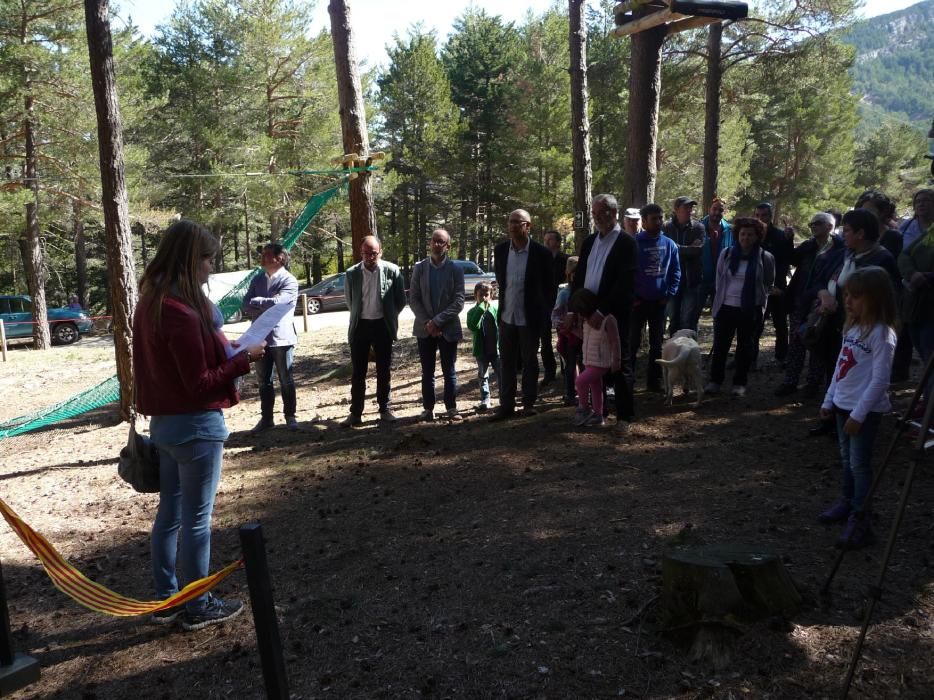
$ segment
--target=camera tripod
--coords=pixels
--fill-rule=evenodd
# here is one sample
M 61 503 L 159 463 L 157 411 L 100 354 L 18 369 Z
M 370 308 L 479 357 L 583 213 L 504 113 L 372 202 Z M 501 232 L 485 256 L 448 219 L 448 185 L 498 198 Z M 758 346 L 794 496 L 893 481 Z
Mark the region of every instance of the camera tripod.
M 859 636 L 852 654 L 840 697 L 846 700 L 857 667 L 876 603 L 881 600 L 884 580 L 916 472 L 924 458 L 926 450 L 934 446 L 934 431 L 931 427 L 934 410 L 934 397 L 927 396 L 923 417 L 920 422 L 911 419 L 934 372 L 934 353 L 927 362 L 920 381 L 904 414 L 897 420 L 896 429 L 888 446 L 885 455 L 866 496 L 866 502 L 869 503 L 878 486 L 886 468 L 902 435 L 910 428 L 918 429 L 918 435 L 913 441 L 910 463 L 901 492 L 897 510 L 891 526 L 878 575 L 874 584 L 868 586 L 868 602 Z M 828 576 L 820 591 L 822 600 L 829 601 L 831 584 L 848 550 L 844 547 L 836 557 Z

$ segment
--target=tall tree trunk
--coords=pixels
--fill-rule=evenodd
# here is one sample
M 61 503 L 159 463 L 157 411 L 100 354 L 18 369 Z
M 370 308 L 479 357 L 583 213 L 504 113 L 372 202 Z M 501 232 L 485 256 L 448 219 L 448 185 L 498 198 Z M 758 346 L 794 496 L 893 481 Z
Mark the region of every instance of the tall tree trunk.
M 113 68 L 112 42 L 108 14 L 108 0 L 85 0 L 85 15 L 88 40 L 90 65 L 98 128 L 99 155 L 102 181 L 102 199 L 107 246 L 107 260 L 117 373 L 121 391 L 120 410 L 125 421 L 130 418 L 133 403 L 132 322 L 137 296 L 128 213 L 128 201 L 124 172 L 122 129 Z
M 312 279 L 308 284 L 316 284 L 322 280 L 322 274 L 321 257 L 319 252 L 314 252 L 312 256 Z
M 88 302 L 87 293 L 88 289 L 86 236 L 85 235 L 81 204 L 76 199 L 73 204 L 73 228 L 75 252 L 76 286 L 76 292 L 79 302 L 83 308 L 88 308 Z
M 28 187 L 32 194 L 32 199 L 25 205 L 26 227 L 22 248 L 23 260 L 28 292 L 32 298 L 33 330 L 34 348 L 39 349 L 47 349 L 51 344 L 50 330 L 47 320 L 47 309 L 45 286 L 48 276 L 44 253 L 41 245 L 38 212 L 39 189 L 38 180 L 38 154 L 35 141 L 34 100 L 31 94 L 31 80 L 27 77 L 26 83 L 27 95 L 24 100 L 25 114 L 24 122 L 25 152 L 24 175 Z
M 705 128 L 703 167 L 703 185 L 702 204 L 705 212 L 709 209 L 712 199 L 716 196 L 719 171 L 719 151 L 721 107 L 720 100 L 722 77 L 721 43 L 723 27 L 720 22 L 709 25 L 706 85 Z
M 661 87 L 661 48 L 666 35 L 665 25 L 661 25 L 632 35 L 630 47 L 631 54 L 630 63 L 627 149 L 624 173 L 624 182 L 621 207 L 641 207 L 654 199 L 657 170 L 656 156 L 659 102 Z M 646 13 L 645 8 L 636 14 Z
M 244 219 L 244 245 L 246 257 L 246 265 L 247 269 L 252 269 L 252 258 L 251 241 L 249 223 L 249 215 L 247 195 L 245 191 L 243 197 Z
M 579 251 L 586 237 L 592 229 L 591 215 L 592 173 L 589 137 L 587 66 L 587 35 L 584 0 L 569 0 L 570 34 L 570 46 L 571 118 L 573 169 L 574 209 L 581 217 L 580 221 L 575 220 L 575 249 Z
M 341 228 L 339 222 L 335 226 L 335 234 L 337 239 L 336 243 L 337 247 L 337 272 L 345 272 L 344 249 L 344 244 L 341 235 Z
M 328 8 L 331 22 L 344 152 L 358 154 L 364 162 L 369 162 L 369 147 L 364 105 L 354 46 L 349 3 L 345 0 L 331 0 Z M 377 234 L 377 228 L 370 173 L 363 172 L 349 183 L 349 194 L 353 255 L 355 261 L 360 260 L 360 247 L 365 236 Z

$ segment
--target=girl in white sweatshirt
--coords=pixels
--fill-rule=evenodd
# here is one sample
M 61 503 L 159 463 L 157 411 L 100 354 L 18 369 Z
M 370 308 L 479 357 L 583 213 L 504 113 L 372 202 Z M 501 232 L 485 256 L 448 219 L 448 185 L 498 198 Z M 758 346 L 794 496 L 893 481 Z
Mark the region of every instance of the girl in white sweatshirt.
M 880 267 L 870 266 L 853 271 L 846 279 L 844 296 L 847 315 L 843 340 L 832 380 L 820 409 L 821 419 L 836 419 L 842 466 L 842 498 L 817 518 L 826 523 L 846 521 L 846 526 L 837 543 L 839 547 L 855 549 L 865 545 L 871 540 L 869 505 L 865 499 L 872 481 L 871 457 L 882 414 L 891 409 L 888 393 L 895 343 L 896 303 L 890 275 Z

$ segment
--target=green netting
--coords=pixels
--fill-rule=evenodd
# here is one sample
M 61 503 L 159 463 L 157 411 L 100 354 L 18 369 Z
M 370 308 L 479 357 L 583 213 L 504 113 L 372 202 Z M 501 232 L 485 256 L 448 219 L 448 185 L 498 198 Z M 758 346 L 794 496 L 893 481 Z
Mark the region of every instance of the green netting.
M 35 412 L 0 423 L 0 440 L 32 431 L 79 415 L 119 400 L 119 385 L 116 375 L 87 390 L 54 405 L 46 407 Z M 330 199 L 341 191 L 347 179 L 346 178 L 325 190 L 312 196 L 283 238 L 283 247 L 290 250 L 304 232 L 308 225 Z M 257 267 L 217 303 L 226 321 L 240 310 L 243 297 L 251 280 L 262 268 Z

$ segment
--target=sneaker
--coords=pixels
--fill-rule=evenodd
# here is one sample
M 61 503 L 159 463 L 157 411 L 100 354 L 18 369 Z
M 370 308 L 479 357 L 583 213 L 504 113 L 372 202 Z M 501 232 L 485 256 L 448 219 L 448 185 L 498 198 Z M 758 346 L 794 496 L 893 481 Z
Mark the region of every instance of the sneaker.
M 257 434 L 274 427 L 274 423 L 273 419 L 261 418 L 259 422 L 249 431 L 253 434 Z
M 842 498 L 837 501 L 828 509 L 820 513 L 817 517 L 818 521 L 824 523 L 831 523 L 846 521 L 849 516 L 851 511 L 851 505 L 849 500 Z
M 737 385 L 732 387 L 731 393 L 735 396 L 741 398 L 745 396 L 746 392 L 746 387 L 742 385 Z
M 446 414 L 447 419 L 453 422 L 459 422 L 463 420 L 462 416 L 459 413 L 456 408 L 447 409 Z
M 529 417 L 537 415 L 538 411 L 534 407 L 530 406 L 527 406 L 522 408 L 522 416 Z
M 362 425 L 362 421 L 361 416 L 357 414 L 351 413 L 344 419 L 340 421 L 339 426 L 344 428 L 355 427 Z
M 588 427 L 596 427 L 601 428 L 606 427 L 607 423 L 605 417 L 598 415 L 594 414 L 586 421 L 585 426 Z
M 434 420 L 434 415 L 433 410 L 425 409 L 418 415 L 417 420 L 421 422 Z
M 574 406 L 578 405 L 578 400 L 576 396 L 564 396 L 563 402 L 565 406 Z
M 491 407 L 489 403 L 480 403 L 476 408 L 477 413 L 485 413 L 489 411 Z
M 379 419 L 384 422 L 389 423 L 393 423 L 398 420 L 394 413 L 390 409 L 386 408 L 379 412 Z
M 777 389 L 773 392 L 775 397 L 783 397 L 791 395 L 797 391 L 797 386 L 793 384 L 787 383 L 781 383 Z
M 709 382 L 704 388 L 704 394 L 719 394 L 721 389 L 721 385 L 717 383 L 713 382 Z
M 852 512 L 849 516 L 848 520 L 843 532 L 837 542 L 837 547 L 843 549 L 859 549 L 869 544 L 873 539 L 870 523 L 870 518 L 868 513 L 864 512 Z
M 286 417 L 286 426 L 289 431 L 299 431 L 299 424 L 295 416 Z
M 152 624 L 161 625 L 171 624 L 184 612 L 184 605 L 177 605 L 172 607 L 152 613 L 149 619 Z
M 243 610 L 243 603 L 237 600 L 224 600 L 211 596 L 202 610 L 197 613 L 184 612 L 181 624 L 186 631 L 193 631 L 202 629 L 208 626 L 225 622 L 238 616 Z
M 578 407 L 575 413 L 573 420 L 574 425 L 579 427 L 585 425 L 591 418 L 595 416 L 594 412 L 588 408 Z

